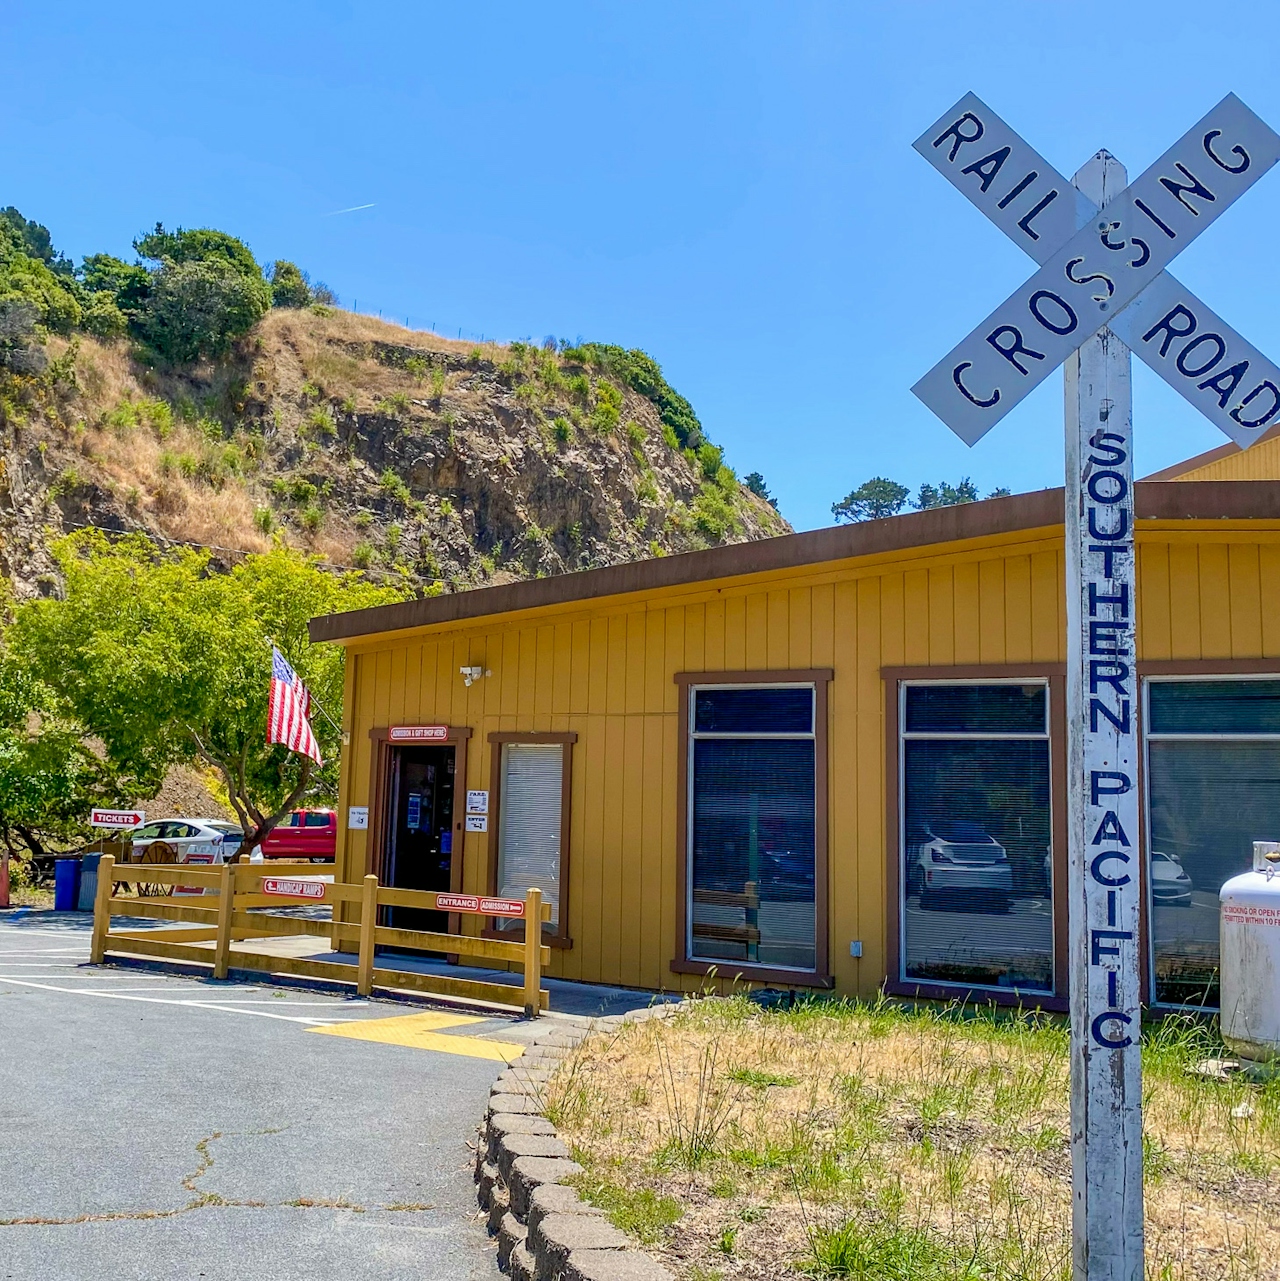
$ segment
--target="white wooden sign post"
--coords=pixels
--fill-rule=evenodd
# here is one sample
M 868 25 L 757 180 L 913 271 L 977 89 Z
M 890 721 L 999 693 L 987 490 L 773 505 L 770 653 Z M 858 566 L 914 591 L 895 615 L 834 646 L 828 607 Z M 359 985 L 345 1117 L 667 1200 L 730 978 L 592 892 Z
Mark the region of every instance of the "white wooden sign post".
M 1229 95 L 1131 185 L 1117 159 L 1101 151 L 1068 182 L 971 93 L 917 140 L 916 149 L 1041 265 L 1037 273 L 913 388 L 918 397 L 972 445 L 1056 367 L 1065 364 L 1068 759 L 1068 885 L 1074 1269 L 1075 1281 L 1143 1281 L 1143 1244 L 1139 925 L 1142 875 L 1138 812 L 1139 757 L 1130 349 L 1244 448 L 1280 419 L 1280 371 L 1164 270 L 1172 258 L 1280 159 L 1280 137 L 1233 95 Z

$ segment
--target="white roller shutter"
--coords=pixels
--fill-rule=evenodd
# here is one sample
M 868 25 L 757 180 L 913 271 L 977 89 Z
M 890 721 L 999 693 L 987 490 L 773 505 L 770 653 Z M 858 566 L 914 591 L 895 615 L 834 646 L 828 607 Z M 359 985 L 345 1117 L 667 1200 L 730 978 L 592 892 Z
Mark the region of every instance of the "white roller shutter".
M 528 888 L 541 889 L 544 902 L 552 905 L 551 926 L 558 926 L 560 885 L 561 821 L 564 751 L 562 744 L 536 744 L 508 743 L 503 746 L 502 763 L 498 873 L 498 895 L 522 899 Z

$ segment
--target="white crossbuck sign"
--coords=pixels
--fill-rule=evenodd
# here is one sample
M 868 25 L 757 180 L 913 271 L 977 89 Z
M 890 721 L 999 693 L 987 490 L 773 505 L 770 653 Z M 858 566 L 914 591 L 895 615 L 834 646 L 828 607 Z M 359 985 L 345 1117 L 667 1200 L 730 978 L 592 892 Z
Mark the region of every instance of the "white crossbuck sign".
M 1280 159 L 1280 137 L 1234 95 L 1228 95 L 1143 174 L 1106 205 L 1106 216 L 971 93 L 916 141 L 914 148 L 1041 266 L 1031 278 L 914 386 L 913 392 L 968 444 L 973 444 L 1087 339 L 1105 326 L 1239 445 L 1246 447 L 1280 418 L 1280 371 L 1163 268 Z
M 916 149 L 1039 263 L 1039 271 L 913 388 L 917 396 L 972 445 L 1060 363 L 1065 363 L 1066 440 L 1065 549 L 1067 592 L 1067 848 L 1065 884 L 1053 877 L 1053 894 L 1067 899 L 1072 1094 L 1073 1268 L 1076 1281 L 1143 1281 L 1141 1071 L 1141 874 L 1135 553 L 1130 348 L 1244 448 L 1280 419 L 1280 371 L 1171 276 L 1165 265 L 1280 158 L 1280 138 L 1236 98 L 1229 95 L 1135 182 L 1127 185 L 1120 161 L 1101 151 L 1068 182 L 972 94 L 967 96 L 917 141 Z M 996 831 L 1016 818 L 994 801 L 976 817 Z

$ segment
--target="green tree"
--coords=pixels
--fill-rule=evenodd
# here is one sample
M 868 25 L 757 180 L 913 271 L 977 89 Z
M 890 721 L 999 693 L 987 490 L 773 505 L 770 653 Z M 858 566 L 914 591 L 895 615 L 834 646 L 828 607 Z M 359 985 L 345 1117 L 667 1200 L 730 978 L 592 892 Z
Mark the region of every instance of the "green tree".
M 142 315 L 151 290 L 152 278 L 150 272 L 140 263 L 130 264 L 109 254 L 94 254 L 84 258 L 78 273 L 86 289 L 92 292 L 105 292 L 111 295 L 120 311 L 130 320 L 135 320 Z
M 79 286 L 73 277 L 56 273 L 43 259 L 27 252 L 27 241 L 6 217 L 0 216 L 0 301 L 25 301 L 35 308 L 39 323 L 55 332 L 67 334 L 81 324 L 82 312 Z
M 272 292 L 249 248 L 236 238 L 214 229 L 168 231 L 159 223 L 152 232 L 134 242 L 135 249 L 144 258 L 159 264 L 153 271 L 145 305 L 137 326 L 141 336 L 164 358 L 175 363 L 187 363 L 203 357 L 216 358 L 226 355 L 236 340 L 248 333 L 271 306 Z
M 977 488 L 969 477 L 964 477 L 955 486 L 943 480 L 936 486 L 926 483 L 921 485 L 913 505 L 918 511 L 964 504 L 980 500 L 980 496 Z M 998 488 L 985 496 L 991 498 L 1008 496 L 1010 492 L 1008 488 Z
M 777 511 L 778 505 L 777 501 L 770 493 L 763 476 L 759 471 L 748 473 L 742 480 L 742 485 L 751 492 L 766 501 Z
M 261 269 L 249 248 L 243 242 L 227 233 L 208 228 L 187 230 L 180 227 L 171 233 L 161 223 L 157 223 L 153 231 L 133 241 L 133 247 L 142 258 L 158 262 L 170 262 L 176 264 L 222 262 L 244 275 L 262 280 Z
M 72 263 L 67 257 L 54 249 L 50 232 L 45 226 L 25 218 L 13 205 L 0 209 L 0 221 L 6 224 L 18 238 L 26 255 L 39 260 L 59 274 L 70 275 L 72 271 Z
M 864 483 L 841 500 L 832 505 L 832 514 L 837 522 L 857 522 L 897 515 L 906 505 L 909 495 L 907 487 L 883 477 L 874 477 Z
M 307 275 L 293 263 L 285 260 L 278 260 L 273 263 L 270 280 L 272 295 L 272 305 L 276 307 L 293 308 L 305 307 L 312 302 L 312 293 Z
M 12 857 L 43 856 L 52 848 L 66 847 L 87 836 L 89 811 L 94 806 L 126 802 L 136 780 L 122 780 L 107 761 L 91 749 L 80 728 L 68 715 L 53 691 L 13 654 L 0 648 L 0 843 Z
M 310 646 L 307 630 L 309 617 L 401 599 L 401 591 L 372 586 L 359 575 L 334 576 L 295 552 L 283 549 L 246 559 L 225 575 L 212 572 L 206 552 L 159 550 L 140 534 L 111 543 L 100 531 L 86 530 L 59 541 L 54 550 L 66 580 L 63 599 L 31 601 L 19 607 L 13 628 L 15 647 L 103 746 L 114 768 L 157 783 L 171 763 L 201 762 L 218 770 L 245 834 L 244 851 L 249 852 L 308 793 L 331 797 L 336 791 L 338 734 L 319 713 L 312 723 L 326 761 L 324 768 L 265 740 L 271 640 L 280 646 L 319 704 L 341 723 L 343 652 L 336 646 Z

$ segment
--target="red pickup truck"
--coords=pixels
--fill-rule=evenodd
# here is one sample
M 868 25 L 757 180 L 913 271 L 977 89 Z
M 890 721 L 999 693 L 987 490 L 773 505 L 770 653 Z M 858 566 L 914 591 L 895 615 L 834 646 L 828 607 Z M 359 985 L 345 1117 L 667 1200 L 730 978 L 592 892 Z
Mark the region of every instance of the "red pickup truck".
M 293 812 L 270 832 L 262 843 L 261 851 L 264 858 L 309 859 L 314 862 L 334 862 L 336 853 L 337 819 L 335 810 L 298 810 Z

